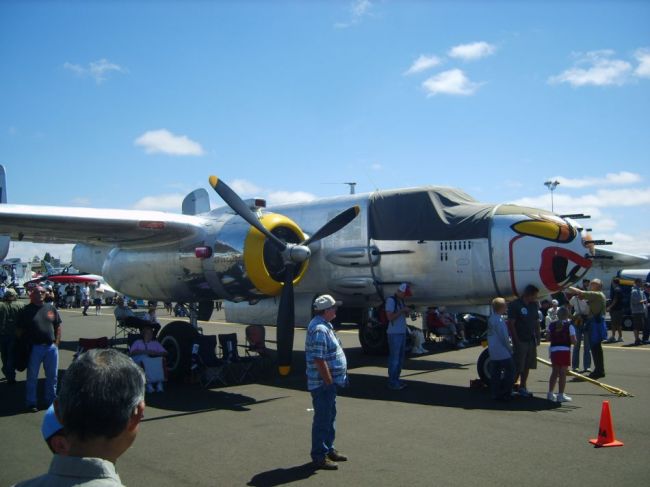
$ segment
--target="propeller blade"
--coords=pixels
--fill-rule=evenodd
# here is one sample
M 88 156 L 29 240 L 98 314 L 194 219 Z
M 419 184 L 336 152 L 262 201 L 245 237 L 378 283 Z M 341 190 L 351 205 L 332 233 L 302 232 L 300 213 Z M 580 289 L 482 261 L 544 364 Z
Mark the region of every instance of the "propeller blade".
M 281 294 L 276 324 L 278 360 L 278 368 L 280 375 L 285 376 L 289 374 L 291 367 L 293 349 L 295 320 L 293 280 L 295 271 L 295 265 L 289 262 L 286 266 L 284 278 L 284 285 Z
M 257 217 L 244 201 L 224 182 L 215 176 L 209 176 L 209 183 L 213 188 L 232 210 L 238 215 L 268 238 L 280 251 L 284 251 L 287 245 L 266 229 L 261 223 Z
M 360 210 L 360 206 L 354 206 L 344 211 L 329 221 L 318 230 L 301 245 L 307 246 L 312 243 L 322 239 L 338 231 L 344 227 L 354 219 L 359 214 Z

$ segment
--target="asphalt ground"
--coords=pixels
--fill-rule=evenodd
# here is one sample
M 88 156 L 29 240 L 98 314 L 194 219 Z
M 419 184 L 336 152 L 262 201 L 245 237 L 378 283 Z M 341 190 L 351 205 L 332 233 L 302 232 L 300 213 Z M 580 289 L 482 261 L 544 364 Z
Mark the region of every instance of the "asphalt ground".
M 350 364 L 350 387 L 338 397 L 337 448 L 351 458 L 336 471 L 313 471 L 309 466 L 311 399 L 304 378 L 304 330 L 297 329 L 293 374 L 287 378 L 271 377 L 267 382 L 203 389 L 197 384 L 169 384 L 165 393 L 148 395 L 145 418 L 135 443 L 118 461 L 117 470 L 127 486 L 270 486 L 297 483 L 304 485 L 435 485 L 451 486 L 554 485 L 647 485 L 650 444 L 650 346 L 626 347 L 617 344 L 604 346 L 607 376 L 603 381 L 632 393 L 634 397 L 620 398 L 590 383 L 569 381 L 567 391 L 574 401 L 560 406 L 545 400 L 550 369 L 543 365 L 530 373 L 529 388 L 536 397 L 501 404 L 490 400 L 487 390 L 470 388 L 470 380 L 477 378 L 476 361 L 482 349 L 478 346 L 453 352 L 440 345 L 431 346 L 432 352 L 406 361 L 403 377 L 409 386 L 402 391 L 387 390 L 385 358 L 365 356 L 360 350 L 356 330 L 339 331 Z M 52 457 L 39 433 L 43 413 L 24 413 L 24 372 L 13 387 L 0 381 L 0 486 L 45 473 Z M 60 365 L 61 372 L 69 365 L 79 337 L 113 336 L 114 322 L 110 307 L 100 316 L 82 317 L 78 310 L 62 311 L 64 326 Z M 610 402 L 616 437 L 625 443 L 624 447 L 596 449 L 587 441 L 597 435 L 603 400 Z M 219 322 L 220 315 L 215 313 L 214 321 L 203 325 L 206 335 L 236 331 L 243 343 L 243 326 Z M 541 357 L 548 355 L 545 344 L 538 349 Z M 268 328 L 267 339 L 274 339 L 273 328 Z M 159 312 L 162 323 L 172 320 Z M 631 332 L 625 332 L 624 339 L 631 341 Z

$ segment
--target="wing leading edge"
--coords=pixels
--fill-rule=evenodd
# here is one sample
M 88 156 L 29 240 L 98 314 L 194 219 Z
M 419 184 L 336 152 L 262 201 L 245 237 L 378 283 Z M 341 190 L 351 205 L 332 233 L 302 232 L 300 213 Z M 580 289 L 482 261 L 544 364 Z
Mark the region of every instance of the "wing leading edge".
M 168 245 L 188 239 L 199 239 L 208 223 L 204 217 L 152 211 L 66 207 L 35 206 L 2 204 L 0 208 L 0 235 L 9 235 L 12 240 L 49 243 L 81 243 L 107 245 L 118 245 L 124 248 L 151 247 Z

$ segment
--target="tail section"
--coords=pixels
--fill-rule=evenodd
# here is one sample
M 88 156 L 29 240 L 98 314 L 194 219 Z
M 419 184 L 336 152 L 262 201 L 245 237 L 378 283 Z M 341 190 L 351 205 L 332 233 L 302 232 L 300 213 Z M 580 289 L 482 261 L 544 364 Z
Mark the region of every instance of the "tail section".
M 6 175 L 4 166 L 0 164 L 0 204 L 7 204 L 6 185 Z M 10 236 L 0 236 L 0 260 L 4 260 L 8 254 L 10 243 Z

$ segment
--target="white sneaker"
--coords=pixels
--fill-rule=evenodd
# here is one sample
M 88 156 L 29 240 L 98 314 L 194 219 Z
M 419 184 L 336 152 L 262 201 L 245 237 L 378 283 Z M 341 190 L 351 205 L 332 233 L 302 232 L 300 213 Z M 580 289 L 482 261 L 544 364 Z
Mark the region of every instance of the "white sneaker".
M 552 393 L 553 392 L 548 392 L 547 395 L 547 400 L 551 401 L 552 402 L 557 402 L 558 400 L 556 394 Z
M 560 402 L 571 402 L 572 400 L 572 398 L 565 394 L 559 394 L 557 399 L 559 403 Z

